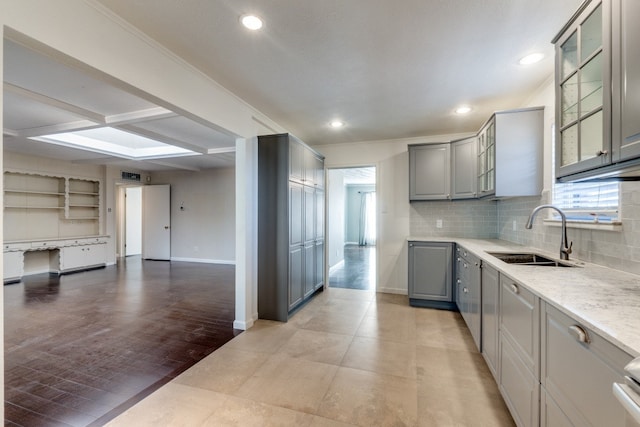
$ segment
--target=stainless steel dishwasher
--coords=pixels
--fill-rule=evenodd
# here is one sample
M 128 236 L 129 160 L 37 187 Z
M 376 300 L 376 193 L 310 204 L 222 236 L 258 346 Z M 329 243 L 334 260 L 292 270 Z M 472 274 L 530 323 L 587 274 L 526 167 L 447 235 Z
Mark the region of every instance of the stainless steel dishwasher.
M 625 368 L 625 384 L 613 383 L 613 393 L 618 400 L 626 410 L 626 427 L 640 427 L 640 356 L 629 363 Z

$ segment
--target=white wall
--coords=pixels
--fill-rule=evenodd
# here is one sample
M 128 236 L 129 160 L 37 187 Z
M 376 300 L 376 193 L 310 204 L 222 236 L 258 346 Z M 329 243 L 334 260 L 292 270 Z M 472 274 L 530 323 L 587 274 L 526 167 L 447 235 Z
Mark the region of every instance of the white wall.
M 185 261 L 235 264 L 235 168 L 221 168 L 199 171 L 155 172 L 152 179 L 153 184 L 170 184 L 171 190 L 171 259 Z
M 328 169 L 328 185 L 326 193 L 327 203 L 327 228 L 328 268 L 334 267 L 344 259 L 345 229 L 345 198 L 344 175 L 343 171 L 339 169 Z

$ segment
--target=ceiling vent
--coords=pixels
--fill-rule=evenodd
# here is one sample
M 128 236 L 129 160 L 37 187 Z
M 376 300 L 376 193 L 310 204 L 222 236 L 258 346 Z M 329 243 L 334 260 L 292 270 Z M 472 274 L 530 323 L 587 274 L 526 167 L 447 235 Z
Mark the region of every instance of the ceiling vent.
M 141 180 L 141 175 L 138 173 L 128 172 L 122 171 L 121 173 L 121 177 L 123 180 L 140 182 Z

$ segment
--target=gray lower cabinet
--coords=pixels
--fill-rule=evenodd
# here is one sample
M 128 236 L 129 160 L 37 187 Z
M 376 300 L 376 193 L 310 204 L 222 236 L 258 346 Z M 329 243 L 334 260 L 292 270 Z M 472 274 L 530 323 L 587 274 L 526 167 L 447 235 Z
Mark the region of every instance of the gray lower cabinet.
M 570 421 L 558 405 L 544 388 L 541 388 L 540 405 L 540 427 L 575 427 Z
M 470 331 L 476 345 L 479 350 L 481 349 L 481 262 L 479 258 L 468 252 L 464 247 L 456 246 L 456 304 Z
M 487 364 L 495 379 L 498 381 L 499 343 L 499 296 L 500 292 L 499 273 L 496 269 L 484 263 L 482 267 L 481 277 L 482 293 L 481 297 L 482 329 L 482 354 Z
M 409 296 L 411 305 L 417 306 L 450 309 L 454 308 L 452 284 L 453 270 L 453 244 L 445 242 L 426 242 L 410 241 L 408 245 L 409 263 Z
M 540 368 L 539 364 L 540 344 L 540 300 L 531 292 L 506 276 L 500 274 L 500 302 L 499 316 L 500 320 L 499 345 L 499 388 L 518 427 L 537 426 L 539 418 Z
M 538 380 L 528 368 L 521 358 L 518 351 L 512 341 L 503 334 L 500 340 L 500 375 L 499 388 L 507 406 L 515 422 L 518 427 L 531 427 L 538 426 L 539 414 L 539 400 L 540 384 Z
M 266 135 L 258 138 L 258 291 L 258 317 L 264 319 L 287 321 L 290 315 L 324 285 L 324 222 L 323 157 L 290 134 Z
M 410 201 L 427 200 L 445 200 L 450 198 L 450 143 L 443 143 L 441 144 L 431 144 L 409 145 L 408 149 L 409 155 L 409 195 Z
M 623 368 L 633 358 L 612 344 L 549 304 L 543 302 L 542 341 L 541 363 L 542 367 L 541 382 L 547 395 L 552 397 L 553 401 L 572 426 L 601 426 L 624 427 L 626 415 L 612 393 L 612 383 L 623 382 Z M 549 417 L 543 414 L 542 418 Z M 542 424 L 551 426 L 555 424 Z

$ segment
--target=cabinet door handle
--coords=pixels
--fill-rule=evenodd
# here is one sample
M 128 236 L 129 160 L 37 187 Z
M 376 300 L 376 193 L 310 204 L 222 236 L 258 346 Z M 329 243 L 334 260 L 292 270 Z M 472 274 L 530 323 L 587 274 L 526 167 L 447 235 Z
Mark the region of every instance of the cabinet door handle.
M 597 156 L 607 155 L 608 154 L 608 150 L 598 150 L 596 153 Z
M 459 279 L 458 278 L 456 282 L 459 286 L 461 284 L 461 280 Z
M 577 325 L 573 325 L 568 328 L 569 333 L 578 341 L 582 343 L 590 343 L 590 339 L 588 335 L 586 330 L 584 330 L 581 326 Z
M 519 289 L 517 285 L 515 284 L 511 284 L 510 286 L 513 293 L 518 294 L 519 294 Z
M 464 287 L 463 290 L 464 293 L 468 293 L 469 291 L 467 287 Z

